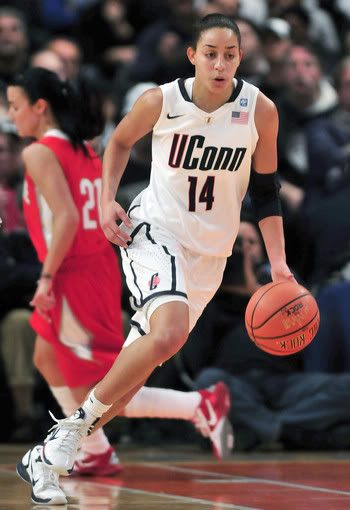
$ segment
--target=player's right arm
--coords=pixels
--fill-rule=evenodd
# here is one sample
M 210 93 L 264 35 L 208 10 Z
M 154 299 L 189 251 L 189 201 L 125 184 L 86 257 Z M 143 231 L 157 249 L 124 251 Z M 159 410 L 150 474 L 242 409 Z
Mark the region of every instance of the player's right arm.
M 138 99 L 130 112 L 123 118 L 114 131 L 106 147 L 103 159 L 102 192 L 101 199 L 101 226 L 108 240 L 122 247 L 127 247 L 127 243 L 130 239 L 127 233 L 120 229 L 116 222 L 121 219 L 127 227 L 131 227 L 131 223 L 126 213 L 120 205 L 115 200 L 116 193 L 121 179 L 130 156 L 131 149 L 136 142 L 148 133 L 151 132 L 161 113 L 163 97 L 160 88 L 155 88 L 147 91 Z

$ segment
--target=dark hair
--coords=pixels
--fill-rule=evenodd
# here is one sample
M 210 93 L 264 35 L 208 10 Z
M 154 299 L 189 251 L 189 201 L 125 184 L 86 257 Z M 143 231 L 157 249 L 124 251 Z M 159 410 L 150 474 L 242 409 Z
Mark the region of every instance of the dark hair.
M 237 24 L 231 18 L 219 13 L 213 13 L 208 15 L 201 19 L 195 24 L 193 37 L 192 42 L 192 47 L 195 49 L 201 36 L 203 32 L 213 28 L 225 28 L 229 29 L 233 31 L 237 37 L 239 49 L 241 45 L 241 36 L 239 28 Z
M 36 68 L 31 68 L 13 78 L 8 85 L 21 87 L 25 92 L 30 101 L 33 105 L 38 99 L 45 99 L 49 104 L 52 110 L 54 116 L 60 128 L 68 137 L 74 148 L 80 147 L 85 153 L 87 152 L 83 140 L 92 138 L 91 129 L 91 125 L 87 120 L 87 115 L 86 108 L 88 107 L 69 82 L 60 80 L 56 73 L 43 68 L 38 67 Z

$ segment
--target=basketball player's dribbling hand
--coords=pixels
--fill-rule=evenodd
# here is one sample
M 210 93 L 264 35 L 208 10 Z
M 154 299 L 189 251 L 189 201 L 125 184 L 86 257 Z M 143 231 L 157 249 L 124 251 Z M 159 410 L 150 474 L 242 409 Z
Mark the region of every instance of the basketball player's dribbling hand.
M 124 248 L 128 247 L 128 242 L 132 240 L 128 233 L 120 227 L 116 222 L 120 219 L 127 228 L 132 228 L 132 224 L 130 219 L 125 211 L 115 200 L 101 204 L 101 226 L 105 235 L 110 242 Z
M 297 282 L 294 276 L 291 272 L 287 264 L 283 261 L 277 263 L 271 264 L 271 274 L 273 282 L 284 281 L 289 281 L 297 283 Z

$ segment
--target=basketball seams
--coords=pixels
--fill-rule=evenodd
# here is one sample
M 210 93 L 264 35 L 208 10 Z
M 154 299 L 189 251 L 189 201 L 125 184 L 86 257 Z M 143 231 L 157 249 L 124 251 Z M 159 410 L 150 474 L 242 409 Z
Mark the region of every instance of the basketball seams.
M 314 321 L 317 316 L 319 313 L 319 311 L 317 310 L 313 317 L 310 320 L 310 321 L 303 326 L 301 327 L 296 330 L 288 332 L 283 335 L 276 336 L 272 337 L 273 336 L 266 337 L 258 336 L 254 337 L 260 340 L 271 340 L 282 339 L 288 336 L 295 334 L 299 332 L 301 333 L 303 331 L 310 325 L 312 321 Z
M 265 345 L 264 344 L 260 344 L 256 341 L 256 346 L 261 349 L 265 352 L 272 355 L 286 356 L 290 355 L 294 355 L 300 352 L 300 349 L 288 353 L 280 351 L 277 347 L 275 348 L 272 346 L 268 346 L 268 351 L 264 349 Z M 306 347 L 311 343 L 312 339 L 306 344 L 305 348 Z M 316 316 L 320 317 L 319 311 L 317 311 Z
M 317 333 L 320 320 L 320 316 L 317 303 L 311 292 L 298 283 L 294 286 L 288 281 L 272 282 L 261 287 L 252 295 L 246 308 L 245 317 L 245 325 L 250 338 L 258 348 L 270 354 L 283 356 L 297 353 L 309 345 Z M 258 317 L 260 322 L 258 326 L 254 327 L 254 321 Z M 282 283 L 288 285 L 276 289 Z M 293 331 L 286 331 L 289 326 Z M 268 295 L 269 290 L 273 293 Z
M 309 295 L 312 296 L 309 291 L 305 293 L 300 295 L 290 301 L 286 303 L 281 307 L 274 312 L 270 316 L 266 318 L 264 322 L 263 322 L 257 326 L 254 327 L 255 330 L 260 328 L 264 326 L 267 322 L 282 310 L 289 305 L 295 301 Z
M 255 338 L 253 326 L 254 316 L 256 309 L 258 305 L 261 300 L 271 289 L 276 287 L 277 286 L 283 284 L 288 283 L 290 282 L 276 282 L 275 284 L 270 286 L 259 298 L 255 305 L 251 314 L 251 321 L 250 325 L 251 333 L 253 337 L 253 341 L 255 342 Z

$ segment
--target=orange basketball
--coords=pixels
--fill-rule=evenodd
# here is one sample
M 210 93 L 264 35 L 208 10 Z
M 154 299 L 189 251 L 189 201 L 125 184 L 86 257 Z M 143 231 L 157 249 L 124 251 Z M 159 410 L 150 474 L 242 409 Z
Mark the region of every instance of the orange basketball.
M 316 334 L 319 326 L 320 318 L 317 302 L 308 290 L 295 282 L 272 282 L 261 287 L 253 294 L 247 306 L 245 316 L 245 324 L 249 336 L 259 348 L 271 354 L 280 356 L 294 354 L 303 349 L 312 341 Z

